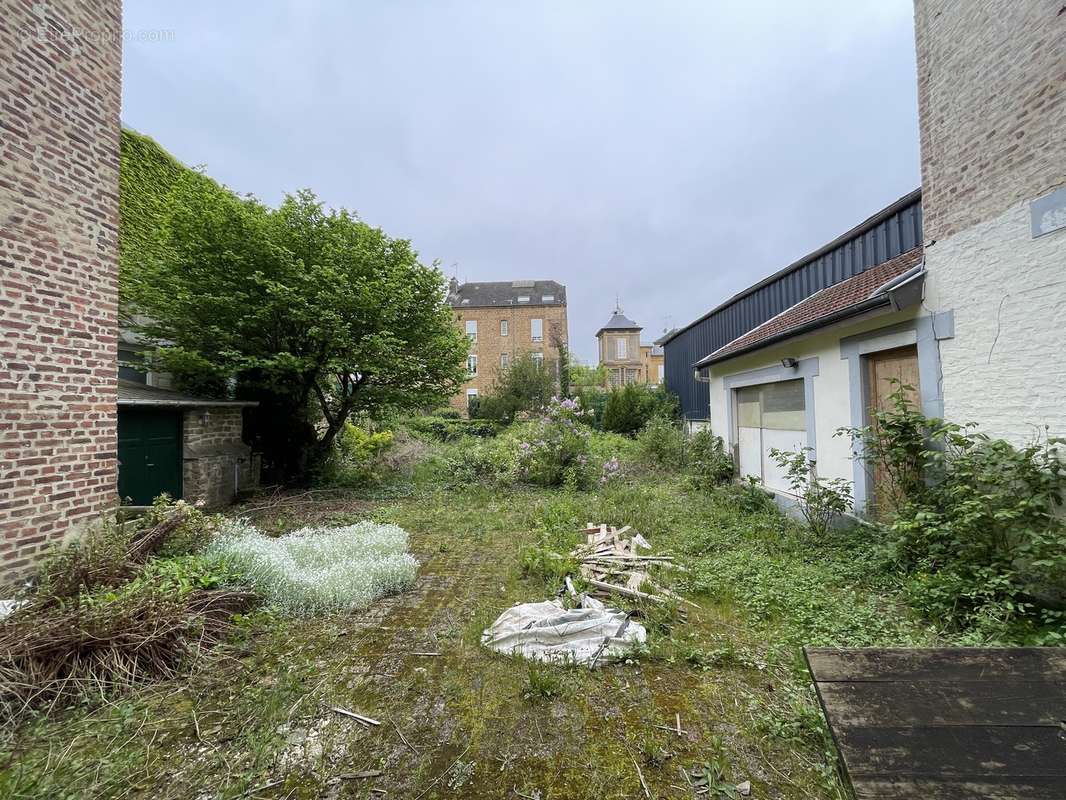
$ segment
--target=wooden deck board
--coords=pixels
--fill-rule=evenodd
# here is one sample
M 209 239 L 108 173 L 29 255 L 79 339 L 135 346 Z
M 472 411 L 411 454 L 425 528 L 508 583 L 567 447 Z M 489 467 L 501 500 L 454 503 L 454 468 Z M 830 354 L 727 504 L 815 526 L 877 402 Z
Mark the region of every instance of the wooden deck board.
M 955 800 L 961 798 L 996 800 L 1066 800 L 1066 650 L 1054 648 L 861 649 L 847 650 L 806 648 L 804 653 L 842 761 L 843 768 L 857 800 Z

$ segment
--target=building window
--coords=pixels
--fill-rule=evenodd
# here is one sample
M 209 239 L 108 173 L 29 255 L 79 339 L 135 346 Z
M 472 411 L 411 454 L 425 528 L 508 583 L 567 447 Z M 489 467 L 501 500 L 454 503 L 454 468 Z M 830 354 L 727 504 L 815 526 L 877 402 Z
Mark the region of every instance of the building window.
M 478 358 L 476 354 L 469 354 L 467 363 L 468 373 L 471 376 L 477 376 L 477 364 Z
M 120 349 L 118 352 L 118 359 L 119 363 L 118 374 L 119 379 L 143 384 L 147 384 L 148 380 L 147 372 L 141 368 L 142 360 L 137 352 L 132 350 Z
M 543 352 L 535 352 L 531 354 L 533 359 L 537 364 L 543 364 L 544 356 Z
M 509 353 L 501 353 L 500 358 L 500 369 L 507 369 L 509 365 Z
M 660 363 L 657 367 L 657 379 L 660 384 L 664 381 L 664 365 Z
M 478 405 L 478 390 L 475 388 L 466 389 L 467 405 L 469 411 Z
M 627 340 L 623 337 L 618 337 L 616 340 L 616 359 L 627 359 Z
M 542 295 L 542 302 L 547 303 L 554 302 L 555 298 L 553 294 Z
M 500 320 L 500 336 L 504 337 L 509 335 L 509 324 L 508 320 Z
M 477 320 L 466 320 L 466 332 L 467 336 L 472 343 L 477 343 Z
M 784 451 L 796 451 L 807 447 L 805 395 L 803 379 L 797 379 L 740 388 L 735 391 L 739 469 L 741 476 L 759 477 L 767 488 L 790 491 L 786 473 L 773 459 L 769 453 L 775 448 Z
M 530 296 L 527 295 L 517 296 L 517 302 L 522 303 L 530 303 Z
M 531 319 L 531 338 L 533 342 L 543 342 L 543 319 Z

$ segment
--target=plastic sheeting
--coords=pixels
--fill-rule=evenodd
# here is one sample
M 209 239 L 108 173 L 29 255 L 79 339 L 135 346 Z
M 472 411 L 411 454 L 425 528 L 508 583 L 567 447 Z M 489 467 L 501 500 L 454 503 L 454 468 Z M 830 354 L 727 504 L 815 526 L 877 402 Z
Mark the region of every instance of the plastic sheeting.
M 647 636 L 645 628 L 632 620 L 623 612 L 608 608 L 597 599 L 582 596 L 580 608 L 565 609 L 559 600 L 520 604 L 505 611 L 482 635 L 482 645 L 506 655 L 517 654 L 529 659 L 553 663 L 589 664 L 595 659 L 595 664 L 620 660 L 636 645 L 644 643 Z

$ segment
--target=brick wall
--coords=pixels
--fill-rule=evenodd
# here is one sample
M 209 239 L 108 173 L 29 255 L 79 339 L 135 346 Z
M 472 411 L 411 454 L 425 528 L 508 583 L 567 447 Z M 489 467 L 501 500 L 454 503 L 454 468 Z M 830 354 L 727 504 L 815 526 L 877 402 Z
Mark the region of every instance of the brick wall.
M 1066 11 L 1061 0 L 916 0 L 915 11 L 922 164 L 924 238 L 940 239 L 999 214 L 1010 205 L 1041 195 L 1066 182 L 1066 161 L 1063 157 L 1063 132 L 1066 127 L 1066 62 L 1063 43 L 1066 39 Z
M 454 311 L 456 325 L 465 333 L 467 320 L 477 320 L 477 341 L 470 344 L 470 352 L 478 356 L 478 374 L 468 380 L 450 401 L 452 407 L 465 412 L 467 405 L 467 390 L 473 388 L 481 395 L 488 394 L 500 369 L 501 355 L 506 353 L 510 361 L 523 353 L 542 352 L 546 362 L 556 362 L 559 357 L 558 343 L 567 344 L 568 338 L 566 304 L 487 307 L 464 307 Z M 532 342 L 532 319 L 543 319 L 543 342 Z M 502 320 L 507 320 L 508 336 L 500 336 Z
M 121 47 L 121 6 L 119 0 L 33 2 L 29 0 L 0 0 L 0 580 L 10 580 L 28 571 L 33 557 L 49 544 L 99 516 L 116 502 L 116 347 L 118 171 Z
M 232 502 L 236 493 L 257 488 L 259 480 L 260 459 L 242 439 L 243 413 L 240 407 L 214 407 L 208 409 L 198 408 L 185 412 L 183 422 L 183 495 L 188 502 L 201 503 L 207 508 L 221 507 Z
M 955 422 L 978 422 L 981 431 L 1019 443 L 1031 438 L 1038 426 L 1049 425 L 1051 435 L 1066 435 L 1066 361 L 1066 229 L 1034 237 L 1030 229 L 1029 203 L 1066 183 L 1066 50 L 1066 16 L 1061 0 L 986 0 L 970 3 L 916 0 L 916 30 L 922 158 L 925 259 L 927 271 L 925 311 L 952 311 L 955 337 L 940 342 L 944 414 Z

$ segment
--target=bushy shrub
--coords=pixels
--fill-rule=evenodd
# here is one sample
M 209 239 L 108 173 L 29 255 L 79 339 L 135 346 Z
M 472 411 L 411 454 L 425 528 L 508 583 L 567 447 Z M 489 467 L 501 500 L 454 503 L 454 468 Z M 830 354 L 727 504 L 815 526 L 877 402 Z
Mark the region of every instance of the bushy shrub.
M 803 448 L 797 451 L 783 451 L 773 447 L 770 452 L 771 458 L 784 470 L 792 493 L 797 497 L 798 507 L 813 535 L 818 538 L 824 537 L 836 519 L 846 512 L 851 506 L 852 487 L 851 482 L 841 478 L 826 479 L 816 475 L 813 462 L 808 455 L 810 448 Z
M 342 459 L 353 464 L 361 464 L 369 462 L 392 444 L 395 435 L 390 431 L 370 432 L 350 422 L 346 422 L 336 439 L 337 449 Z
M 706 489 L 732 481 L 736 471 L 733 459 L 726 450 L 721 437 L 716 436 L 708 430 L 699 430 L 691 436 L 687 444 L 686 465 L 690 484 L 696 489 Z
M 586 411 L 585 421 L 596 430 L 603 430 L 603 417 L 606 405 L 611 393 L 600 387 L 582 387 L 577 390 L 574 396 L 580 403 L 582 408 Z
M 516 454 L 510 442 L 498 441 L 474 441 L 461 443 L 444 459 L 443 474 L 444 483 L 449 486 L 463 486 L 478 483 L 490 483 L 501 486 L 511 484 L 515 479 L 518 467 Z
M 645 466 L 673 470 L 680 469 L 683 463 L 685 447 L 684 433 L 679 425 L 665 418 L 655 417 L 650 420 L 639 433 L 636 438 L 639 459 Z
M 518 474 L 520 478 L 534 484 L 547 487 L 564 485 L 573 488 L 586 488 L 592 483 L 592 471 L 589 442 L 591 432 L 583 421 L 584 414 L 577 400 L 552 398 L 544 416 L 532 425 L 518 446 Z
M 651 419 L 658 418 L 673 420 L 677 418 L 679 406 L 676 395 L 661 387 L 651 388 L 642 385 L 630 384 L 623 387 L 613 389 L 607 397 L 602 418 L 602 428 L 606 430 L 628 435 L 634 435 L 644 427 Z
M 557 367 L 554 363 L 535 358 L 530 352 L 516 357 L 508 367 L 497 374 L 489 391 L 478 399 L 476 412 L 472 409 L 470 415 L 503 423 L 511 423 L 519 412 L 539 412 L 546 408 L 552 398 L 558 391 Z
M 972 426 L 962 426 L 922 416 L 907 400 L 906 386 L 899 386 L 888 409 L 876 412 L 870 427 L 842 430 L 860 444 L 864 460 L 883 475 L 889 475 L 894 507 L 888 511 L 887 521 L 898 565 L 912 575 L 907 594 L 914 605 L 931 617 L 950 621 L 965 629 L 978 625 L 988 631 L 1013 625 L 1051 625 L 1049 629 L 1033 632 L 1034 643 L 1058 644 L 1066 641 L 1066 628 L 1061 610 L 1066 598 L 1066 525 L 1060 511 L 1066 486 L 1066 442 L 1040 434 L 1025 446 L 1017 447 L 976 432 Z
M 462 419 L 456 411 L 454 416 L 443 416 L 439 412 L 433 415 L 409 418 L 403 421 L 403 425 L 414 434 L 428 440 L 442 442 L 453 442 L 465 436 L 473 436 L 488 438 L 497 435 L 500 427 L 492 421 L 479 419 Z
M 265 601 L 287 612 L 299 615 L 362 609 L 381 596 L 402 591 L 410 586 L 417 573 L 418 563 L 407 551 L 407 532 L 397 526 L 366 521 L 350 526 L 327 528 L 305 528 L 277 538 L 266 536 L 247 522 L 232 522 L 207 551 Z

